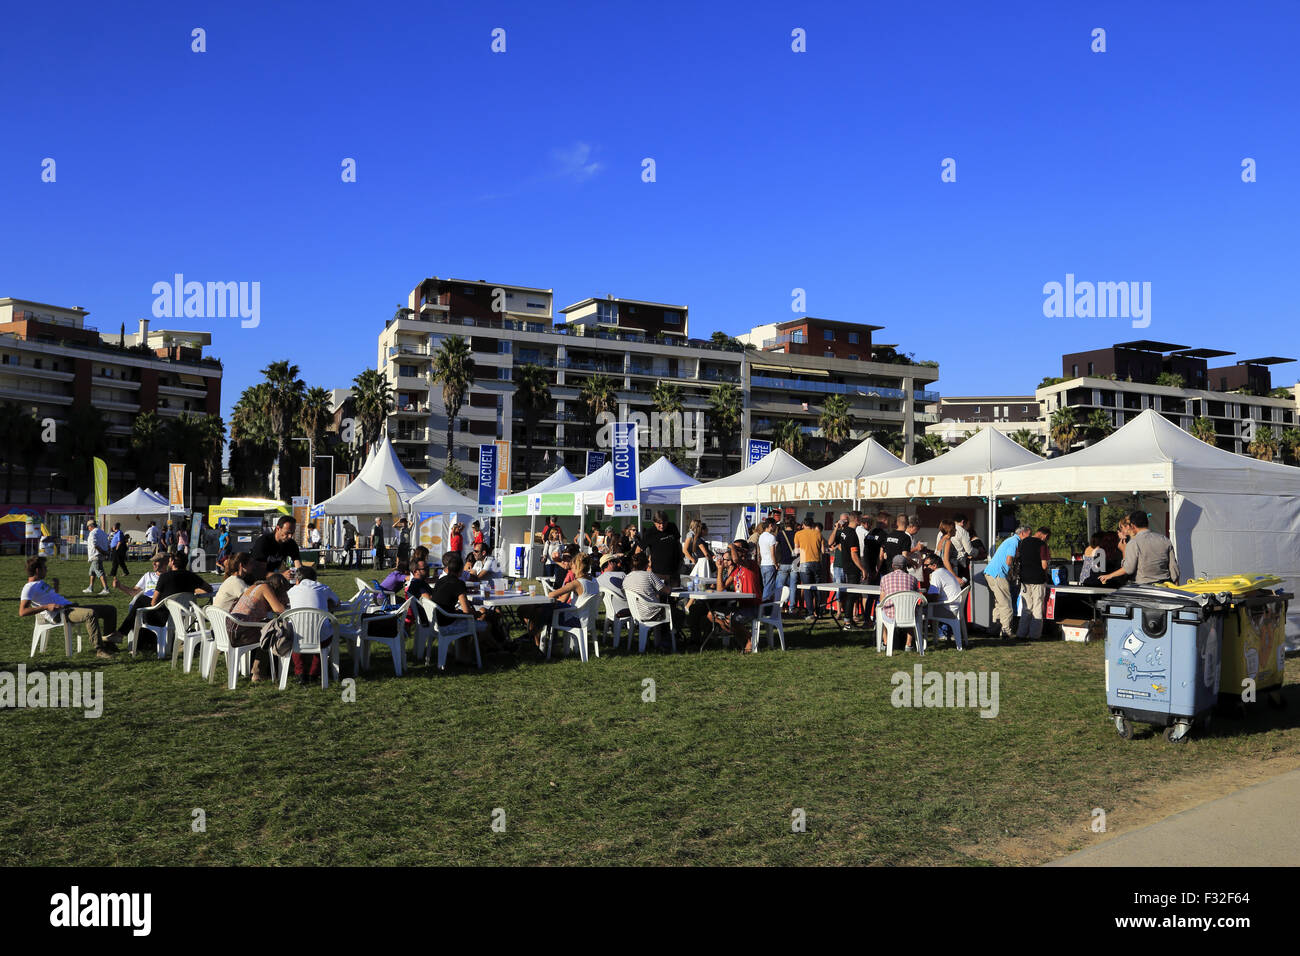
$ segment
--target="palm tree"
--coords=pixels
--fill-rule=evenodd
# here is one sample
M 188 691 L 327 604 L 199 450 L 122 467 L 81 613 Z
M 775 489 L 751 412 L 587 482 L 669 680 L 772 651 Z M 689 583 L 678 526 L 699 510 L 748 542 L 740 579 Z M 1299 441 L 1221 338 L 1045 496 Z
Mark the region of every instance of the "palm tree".
M 525 487 L 532 487 L 532 472 L 534 440 L 543 412 L 550 409 L 552 402 L 548 372 L 538 364 L 527 363 L 516 368 L 513 375 L 515 387 L 514 401 L 521 411 L 524 423 L 526 451 L 524 459 Z
M 357 421 L 361 428 L 362 438 L 367 457 L 372 445 L 378 441 L 388 417 L 395 407 L 392 389 L 387 377 L 373 369 L 366 369 L 353 379 L 354 389 L 353 403 Z
M 208 414 L 200 417 L 195 428 L 195 435 L 199 449 L 198 464 L 196 471 L 197 483 L 206 496 L 208 505 L 220 490 L 222 467 L 222 454 L 225 441 L 226 427 L 220 415 Z
M 799 457 L 802 452 L 805 441 L 805 437 L 800 424 L 797 419 L 785 419 L 778 423 L 773 432 L 773 439 L 775 446 L 782 449 L 792 456 Z
M 1270 426 L 1261 426 L 1257 429 L 1255 439 L 1248 445 L 1249 454 L 1260 460 L 1271 462 L 1275 459 L 1280 447 L 1280 442 Z
M 1088 418 L 1086 428 L 1092 442 L 1100 441 L 1114 432 L 1115 428 L 1110 414 L 1102 409 L 1095 409 Z
M 145 411 L 136 416 L 132 424 L 132 433 L 130 441 L 135 467 L 135 475 L 137 486 L 145 488 L 155 487 L 157 474 L 164 462 L 165 451 L 164 442 L 164 424 L 155 411 Z
M 274 452 L 266 411 L 269 401 L 269 386 L 265 383 L 259 383 L 245 389 L 233 408 L 230 429 L 231 454 L 230 459 L 231 480 L 237 491 L 244 492 L 255 490 L 260 496 L 268 493 L 265 477 L 269 472 L 274 458 Z
M 1216 426 L 1214 420 L 1208 417 L 1202 416 L 1193 420 L 1190 432 L 1193 436 L 1206 443 L 1212 445 L 1216 445 Z
M 718 438 L 720 454 L 722 458 L 724 471 L 728 470 L 728 460 L 729 450 L 733 448 L 739 435 L 741 420 L 740 410 L 742 395 L 733 383 L 722 383 L 715 388 L 708 398 L 708 416 L 709 428 Z
M 297 422 L 303 430 L 308 443 L 309 466 L 314 466 L 317 444 L 323 443 L 325 428 L 332 414 L 332 395 L 328 389 L 317 386 L 308 389 L 303 397 Z
M 580 391 L 579 400 L 584 406 L 587 412 L 591 435 L 595 434 L 596 424 L 601 414 L 615 412 L 617 399 L 611 378 L 603 374 L 595 374 L 584 383 Z
M 74 406 L 68 410 L 68 421 L 60 430 L 64 437 L 57 444 L 60 469 L 68 478 L 69 488 L 76 502 L 90 504 L 93 487 L 92 458 L 104 456 L 107 448 L 105 425 L 101 412 L 92 406 Z
M 902 458 L 905 450 L 905 439 L 901 431 L 883 429 L 873 432 L 872 436 L 876 441 L 897 457 Z
M 939 434 L 928 433 L 917 439 L 914 445 L 915 456 L 918 462 L 930 460 L 946 452 L 950 448 Z
M 1300 458 L 1300 429 L 1292 427 L 1282 429 L 1280 437 L 1280 444 L 1286 463 L 1295 464 Z
M 1042 454 L 1042 442 L 1041 438 L 1029 429 L 1022 428 L 1010 433 L 1008 437 L 1013 441 L 1025 448 L 1037 454 Z
M 14 465 L 20 460 L 17 451 L 8 443 L 4 442 L 0 444 L 0 453 L 3 457 L 5 465 L 6 480 L 5 503 L 13 503 L 12 487 Z M 22 412 L 18 405 L 12 401 L 5 401 L 0 407 L 0 434 L 9 435 L 16 426 Z
M 275 471 L 274 494 L 277 499 L 284 497 L 281 490 L 283 464 L 287 457 L 287 447 L 291 425 L 297 419 L 305 389 L 305 383 L 300 379 L 298 366 L 286 361 L 275 361 L 262 370 L 268 389 L 267 423 L 275 449 Z
M 651 399 L 654 409 L 669 423 L 680 423 L 680 416 L 684 410 L 684 404 L 681 387 L 661 380 L 657 382 L 651 394 Z M 669 458 L 675 465 L 680 465 L 683 455 L 681 446 L 682 442 L 682 434 L 679 425 L 675 430 L 670 426 L 662 429 L 660 437 L 668 439 L 668 448 L 664 450 L 664 456 Z
M 1063 453 L 1068 453 L 1075 439 L 1077 432 L 1074 408 L 1062 407 L 1052 413 L 1049 428 L 1052 441 Z
M 850 436 L 853 425 L 853 418 L 849 401 L 844 395 L 833 394 L 827 397 L 818 421 L 828 446 L 828 461 L 841 455 L 841 444 Z
M 462 336 L 451 335 L 446 338 L 435 354 L 431 382 L 442 385 L 442 397 L 447 416 L 446 440 L 447 448 L 447 471 L 452 471 L 454 462 L 454 435 L 457 417 L 474 379 L 475 363 L 468 343 Z

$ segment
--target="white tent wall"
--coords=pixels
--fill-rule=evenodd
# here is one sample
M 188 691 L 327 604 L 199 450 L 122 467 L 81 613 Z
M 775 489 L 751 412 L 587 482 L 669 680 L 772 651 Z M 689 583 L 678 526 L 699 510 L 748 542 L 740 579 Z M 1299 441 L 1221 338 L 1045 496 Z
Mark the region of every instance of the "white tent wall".
M 1282 578 L 1288 593 L 1297 593 L 1300 580 L 1297 558 L 1300 554 L 1300 496 L 1198 493 L 1174 494 L 1174 518 L 1171 535 L 1179 561 L 1182 580 L 1236 573 L 1273 573 Z M 1289 606 L 1286 630 L 1289 645 L 1294 646 L 1300 638 L 1300 608 L 1294 600 Z

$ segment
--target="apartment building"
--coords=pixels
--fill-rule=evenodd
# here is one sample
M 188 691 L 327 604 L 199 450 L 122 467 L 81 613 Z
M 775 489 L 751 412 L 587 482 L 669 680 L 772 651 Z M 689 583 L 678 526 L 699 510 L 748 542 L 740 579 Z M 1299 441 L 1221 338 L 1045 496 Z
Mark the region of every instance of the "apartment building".
M 387 428 L 404 465 L 418 481 L 435 479 L 445 465 L 447 420 L 439 386 L 430 382 L 434 355 L 447 336 L 458 335 L 469 341 L 475 361 L 475 383 L 459 416 L 453 451 L 463 473 L 472 473 L 479 443 L 506 436 L 513 440 L 512 487 L 521 488 L 563 464 L 580 474 L 595 439 L 580 397 L 584 385 L 596 374 L 611 378 L 619 405 L 630 412 L 653 412 L 651 393 L 660 380 L 680 386 L 685 413 L 705 412 L 712 392 L 726 382 L 739 391 L 741 428 L 733 448 L 706 433 L 699 462 L 700 478 L 716 477 L 737 470 L 743 437 L 769 437 L 779 420 L 798 419 L 809 437 L 807 457 L 818 458 L 824 445 L 817 422 L 825 396 L 840 393 L 849 399 L 854 420 L 853 438 L 884 428 L 901 431 L 910 449 L 918 425 L 938 419 L 920 407 L 939 396 L 924 389 L 938 378 L 937 364 L 911 364 L 890 354 L 888 362 L 871 358 L 870 333 L 878 327 L 827 322 L 848 349 L 850 333 L 856 337 L 853 356 L 789 353 L 772 340 L 774 326 L 761 326 L 736 339 L 721 341 L 691 337 L 688 306 L 608 295 L 587 298 L 560 309 L 554 321 L 552 289 L 436 277 L 422 282 L 411 291 L 407 308 L 389 320 L 379 337 L 378 366 L 393 384 L 397 406 Z M 532 436 L 533 456 L 528 463 L 524 418 L 514 402 L 514 370 L 529 363 L 546 369 L 552 402 Z M 688 456 L 685 467 L 694 472 L 695 459 Z
M 1205 417 L 1214 423 L 1217 446 L 1243 455 L 1261 427 L 1270 427 L 1275 435 L 1297 423 L 1297 406 L 1294 388 L 1273 389 L 1270 366 L 1296 361 L 1288 357 L 1272 356 L 1236 361 L 1233 365 L 1209 366 L 1209 360 L 1232 356 L 1232 352 L 1139 339 L 1091 351 L 1065 354 L 1062 358 L 1062 379 L 1048 379 L 1036 391 L 1045 427 L 1057 408 L 1074 408 L 1076 421 L 1083 422 L 1100 408 L 1118 428 L 1149 407 L 1189 432 L 1195 419 Z
M 1039 402 L 1034 395 L 1002 395 L 998 396 L 945 396 L 937 403 L 929 405 L 927 409 L 937 415 L 939 422 L 925 426 L 926 433 L 938 435 L 950 444 L 957 444 L 979 429 L 992 428 L 1008 435 L 1024 430 L 1041 439 L 1045 438 L 1047 429 L 1040 412 Z
M 128 460 L 133 422 L 141 412 L 153 411 L 165 418 L 187 413 L 219 415 L 222 368 L 218 361 L 202 354 L 211 343 L 210 333 L 151 329 L 143 318 L 131 333 L 123 326 L 105 333 L 86 323 L 87 309 L 0 297 L 0 401 L 11 401 L 43 418 L 53 418 L 57 426 L 66 425 L 69 408 L 89 406 L 101 412 L 108 446 L 109 494 L 114 498 L 135 488 L 135 470 Z M 56 477 L 56 466 L 42 463 L 32 484 L 41 505 L 76 505 Z

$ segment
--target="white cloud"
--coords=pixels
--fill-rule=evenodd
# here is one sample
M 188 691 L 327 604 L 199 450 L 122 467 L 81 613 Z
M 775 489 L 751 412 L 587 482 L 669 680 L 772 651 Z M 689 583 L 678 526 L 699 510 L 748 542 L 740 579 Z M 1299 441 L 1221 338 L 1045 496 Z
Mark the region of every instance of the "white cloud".
M 553 149 L 550 154 L 558 177 L 581 182 L 591 178 L 604 168 L 602 164 L 591 160 L 592 148 L 590 144 L 583 142 L 578 142 L 568 147 Z

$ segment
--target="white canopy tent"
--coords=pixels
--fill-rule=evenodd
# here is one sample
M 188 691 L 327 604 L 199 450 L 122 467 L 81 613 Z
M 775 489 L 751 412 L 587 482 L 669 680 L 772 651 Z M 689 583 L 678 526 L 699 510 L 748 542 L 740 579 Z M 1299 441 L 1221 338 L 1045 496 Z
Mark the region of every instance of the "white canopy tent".
M 958 446 L 929 461 L 901 468 L 876 476 L 871 493 L 865 497 L 881 500 L 898 500 L 918 498 L 932 500 L 946 498 L 988 499 L 988 545 L 991 551 L 996 539 L 996 498 L 993 491 L 996 474 L 1004 469 L 1044 461 L 1041 457 L 1025 448 L 995 429 L 986 428 L 977 432 Z
M 996 496 L 1057 501 L 1066 496 L 1087 496 L 1090 505 L 1107 496 L 1160 495 L 1167 501 L 1169 529 L 1183 580 L 1235 573 L 1272 573 L 1281 577 L 1292 593 L 1300 583 L 1300 468 L 1245 457 L 1208 445 L 1149 409 L 1111 435 L 1089 447 L 1055 459 L 1004 470 L 995 477 Z M 1288 617 L 1287 636 L 1300 635 L 1300 608 L 1293 602 Z
M 639 476 L 640 500 L 642 504 L 667 504 L 676 505 L 681 501 L 681 490 L 700 484 L 698 480 L 693 478 L 680 469 L 668 457 L 662 457 L 641 471 Z M 599 469 L 564 490 L 578 495 L 584 508 L 603 506 L 607 495 L 613 491 L 613 464 L 608 462 Z
M 409 500 L 409 506 L 413 511 L 436 512 L 453 512 L 470 515 L 477 514 L 477 501 L 455 490 L 441 479 Z
M 876 476 L 906 466 L 905 462 L 894 455 L 872 438 L 868 438 L 834 462 L 821 468 L 798 475 L 790 482 L 760 486 L 758 497 L 763 502 L 855 501 L 880 497 L 877 483 L 870 480 Z
M 318 508 L 327 515 L 372 516 L 393 514 L 393 509 L 388 492 L 390 487 L 396 492 L 400 505 L 404 505 L 423 491 L 422 487 L 410 477 L 400 462 L 390 440 L 386 436 L 372 454 L 356 478 L 342 491 L 320 504 Z
M 452 488 L 440 478 L 431 486 L 409 500 L 408 506 L 412 515 L 413 532 L 412 539 L 416 544 L 429 547 L 436 560 L 440 560 L 444 551 L 441 547 L 449 538 L 451 524 L 458 520 L 469 522 L 477 515 L 477 502 Z
M 120 523 L 125 532 L 144 532 L 151 520 L 163 524 L 170 515 L 170 505 L 165 496 L 147 489 L 137 488 L 126 496 L 104 507 L 99 514 L 100 525 L 111 529 L 112 523 Z
M 538 514 L 575 515 L 575 496 L 568 494 L 569 488 L 579 480 L 572 472 L 563 466 L 525 491 L 505 496 L 501 499 L 502 513 L 498 520 L 498 534 L 495 542 L 498 562 L 504 567 L 514 562 L 502 549 L 518 544 L 527 546 L 529 556 L 521 559 L 520 574 L 531 574 L 534 559 L 532 554 Z
M 730 476 L 699 484 L 683 489 L 681 493 L 681 503 L 687 506 L 717 504 L 755 505 L 760 503 L 760 493 L 766 498 L 768 485 L 784 482 L 809 472 L 809 468 L 778 447 L 755 463 Z

